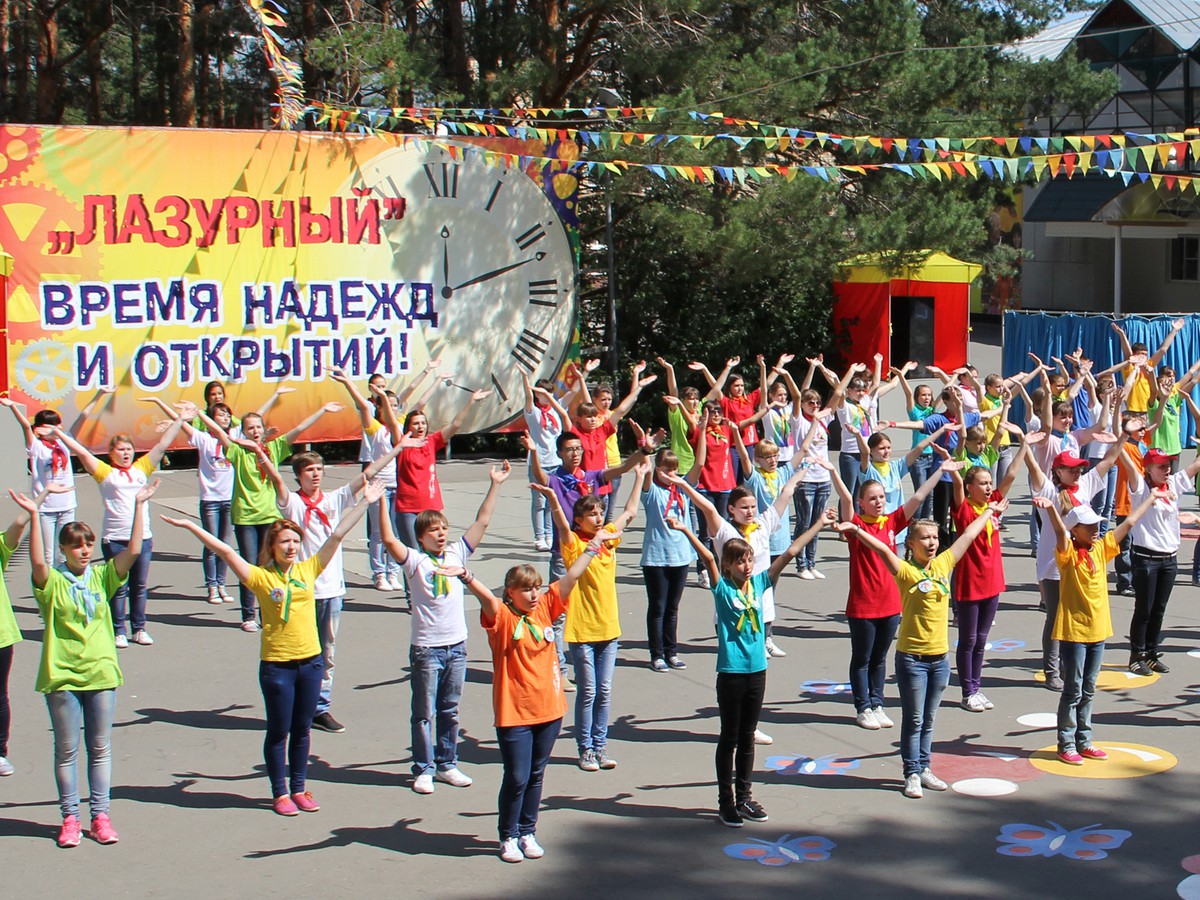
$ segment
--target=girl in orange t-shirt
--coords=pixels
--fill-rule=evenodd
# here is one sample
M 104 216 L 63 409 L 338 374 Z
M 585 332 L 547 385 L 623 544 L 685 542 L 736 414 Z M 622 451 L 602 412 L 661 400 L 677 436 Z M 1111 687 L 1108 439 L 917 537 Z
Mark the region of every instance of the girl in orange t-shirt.
M 533 566 L 521 565 L 509 569 L 499 598 L 469 571 L 459 568 L 439 569 L 437 573 L 458 578 L 481 602 L 481 624 L 487 632 L 494 664 L 493 701 L 497 736 L 504 769 L 499 796 L 500 859 L 511 864 L 545 855 L 535 836 L 544 773 L 566 710 L 553 634 L 553 622 L 566 611 L 568 599 L 579 577 L 602 548 L 602 541 L 620 538 L 616 531 L 594 537 L 562 578 L 543 589 L 541 576 Z

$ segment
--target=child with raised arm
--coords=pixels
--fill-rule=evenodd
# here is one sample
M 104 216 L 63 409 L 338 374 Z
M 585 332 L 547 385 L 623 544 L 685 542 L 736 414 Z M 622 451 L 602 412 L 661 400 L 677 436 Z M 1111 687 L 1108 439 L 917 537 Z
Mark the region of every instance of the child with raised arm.
M 459 705 L 466 677 L 467 655 L 467 630 L 462 584 L 437 573 L 439 569 L 463 567 L 483 539 L 495 508 L 500 488 L 511 472 L 511 465 L 506 461 L 490 470 L 490 484 L 475 520 L 458 541 L 449 541 L 449 521 L 440 510 L 427 509 L 417 515 L 414 525 L 416 540 L 412 546 L 394 536 L 386 518 L 381 520 L 384 544 L 390 554 L 403 566 L 409 586 L 412 617 L 409 658 L 412 690 L 411 715 L 413 791 L 419 794 L 433 794 L 436 780 L 455 787 L 469 787 L 474 780 L 458 769 Z
M 854 523 L 840 523 L 837 530 L 852 535 L 873 552 L 880 555 L 899 587 L 902 606 L 895 665 L 902 706 L 900 745 L 906 798 L 921 799 L 924 788 L 942 792 L 949 787 L 930 770 L 934 718 L 950 674 L 948 627 L 951 572 L 994 515 L 1002 514 L 1008 502 L 994 500 L 961 534 L 948 549 L 938 554 L 938 524 L 928 519 L 912 521 L 906 538 L 907 560 L 900 559 L 891 548 Z
M 41 657 L 35 689 L 45 695 L 54 737 L 55 773 L 63 822 L 56 841 L 61 848 L 76 847 L 81 841 L 77 764 L 81 730 L 86 737 L 89 790 L 90 835 L 100 844 L 113 844 L 119 839 L 109 817 L 112 758 L 111 737 L 116 688 L 124 682 L 117 660 L 110 600 L 126 579 L 142 547 L 146 506 L 160 482 L 142 485 L 133 497 L 128 534 L 121 550 L 105 562 L 92 565 L 96 536 L 84 522 L 67 523 L 59 532 L 64 561 L 53 568 L 46 564 L 37 507 L 45 492 L 37 500 L 9 491 L 15 502 L 33 518 L 29 544 L 33 595 L 44 623 Z
M 264 468 L 260 464 L 259 449 L 251 450 L 240 444 L 233 443 L 228 435 L 209 420 L 209 429 L 220 443 L 233 470 L 234 484 L 231 505 L 231 518 L 239 554 L 242 559 L 258 559 L 269 528 L 279 517 L 274 489 Z M 247 413 L 242 420 L 243 438 L 259 448 L 276 464 L 291 455 L 292 442 L 327 413 L 337 413 L 345 408 L 342 403 L 328 402 L 283 435 L 267 441 L 265 421 L 259 413 Z M 241 610 L 241 630 L 254 634 L 260 630 L 256 617 L 255 591 L 242 580 L 239 590 Z
M 345 512 L 352 507 L 366 483 L 391 467 L 395 459 L 408 444 L 403 443 L 375 461 L 341 488 L 328 493 L 321 489 L 325 472 L 324 460 L 318 452 L 304 451 L 291 456 L 290 464 L 299 487 L 295 492 L 289 490 L 274 463 L 266 452 L 251 444 L 275 489 L 277 507 L 282 517 L 302 526 L 301 561 L 317 553 L 335 528 Z M 314 590 L 318 631 L 324 666 L 319 696 L 312 725 L 319 730 L 332 733 L 342 733 L 346 729 L 330 712 L 332 687 L 334 680 L 336 641 L 346 591 L 342 550 L 340 544 L 330 562 L 316 578 Z
M 727 827 L 742 827 L 744 822 L 767 823 L 769 815 L 753 797 L 751 780 L 754 764 L 756 738 L 765 691 L 768 659 L 762 601 L 789 563 L 822 528 L 832 525 L 837 517 L 828 509 L 817 523 L 790 544 L 786 551 L 766 568 L 756 572 L 760 562 L 754 549 L 739 537 L 723 542 L 719 566 L 710 550 L 677 518 L 668 519 L 669 526 L 685 535 L 709 572 L 716 614 L 717 644 L 717 701 L 721 720 L 715 760 L 718 791 L 718 820 Z
M 572 519 L 568 520 L 555 494 L 551 505 L 564 561 L 569 567 L 598 534 L 609 543 L 603 554 L 579 581 L 572 595 L 564 626 L 564 636 L 572 655 L 577 691 L 574 726 L 580 769 L 591 772 L 616 768 L 617 762 L 607 753 L 607 737 L 614 670 L 621 632 L 616 585 L 616 547 L 621 543 L 604 537 L 605 532 L 621 532 L 636 516 L 640 491 L 631 491 L 623 512 L 612 522 L 604 525 L 604 503 L 594 493 L 581 497 L 572 508 Z M 640 480 L 649 469 L 649 464 L 641 461 L 635 470 Z
M 10 398 L 0 398 L 0 404 L 9 408 L 22 429 L 29 461 L 31 481 L 31 494 L 37 496 L 51 483 L 64 489 L 50 492 L 41 508 L 39 519 L 43 532 L 42 544 L 47 554 L 47 565 L 62 562 L 57 534 L 65 524 L 74 520 L 77 506 L 74 477 L 68 447 L 53 435 L 53 427 L 63 425 L 60 415 L 55 410 L 39 410 L 31 422 Z
M 593 539 L 565 574 L 542 591 L 542 578 L 533 566 L 519 565 L 508 570 L 499 598 L 472 573 L 456 566 L 437 570 L 441 576 L 458 579 L 481 602 L 480 623 L 487 632 L 493 663 L 492 694 L 496 733 L 504 769 L 498 798 L 500 859 L 511 864 L 545 855 L 536 834 L 544 773 L 565 715 L 566 707 L 552 638 L 553 622 L 567 613 L 568 600 L 580 576 L 604 548 L 603 539 L 616 540 L 620 535 L 609 531 Z
M 136 460 L 133 439 L 129 434 L 114 434 L 109 443 L 109 463 L 102 462 L 60 427 L 54 427 L 54 435 L 76 454 L 85 470 L 97 482 L 104 507 L 100 545 L 105 559 L 112 559 L 126 549 L 137 495 L 149 482 L 149 478 L 157 469 L 164 455 L 180 431 L 182 420 L 176 420 L 164 431 L 156 444 L 145 454 Z M 116 648 L 127 648 L 130 641 L 145 646 L 153 645 L 153 640 L 146 629 L 149 568 L 153 549 L 149 515 L 142 517 L 143 530 L 139 553 L 135 554 L 127 581 L 108 599 L 112 605 Z
M 1102 760 L 1107 758 L 1105 751 L 1092 745 L 1091 707 L 1106 640 L 1112 633 L 1106 571 L 1107 563 L 1119 553 L 1121 540 L 1155 502 L 1175 499 L 1166 485 L 1154 491 L 1147 492 L 1137 507 L 1119 524 L 1098 541 L 1100 517 L 1088 504 L 1074 506 L 1063 519 L 1056 501 L 1046 497 L 1035 497 L 1033 501 L 1045 515 L 1056 539 L 1055 561 L 1060 573 L 1061 587 L 1053 637 L 1058 642 L 1064 683 L 1058 709 L 1058 759 L 1068 765 L 1081 766 L 1085 759 Z
M 333 559 L 344 538 L 363 516 L 369 504 L 380 501 L 382 486 L 368 482 L 362 497 L 343 517 L 316 553 L 301 561 L 303 530 L 297 522 L 277 518 L 268 528 L 255 566 L 229 546 L 190 520 L 161 517 L 167 523 L 188 531 L 225 560 L 230 571 L 256 593 L 264 619 L 260 642 L 259 680 L 266 710 L 266 732 L 263 751 L 276 814 L 289 817 L 321 809 L 306 785 L 312 721 L 320 691 L 323 668 L 314 597 L 316 579 Z

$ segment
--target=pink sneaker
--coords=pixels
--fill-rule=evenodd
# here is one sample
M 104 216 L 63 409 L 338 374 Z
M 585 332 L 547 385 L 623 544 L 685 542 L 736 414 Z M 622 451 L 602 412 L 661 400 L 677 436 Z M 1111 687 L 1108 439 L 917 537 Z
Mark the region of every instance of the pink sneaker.
M 1079 754 L 1086 759 L 1102 761 L 1108 758 L 1107 753 L 1098 747 L 1090 746 L 1079 751 Z
M 79 846 L 81 839 L 81 823 L 77 815 L 69 815 L 64 818 L 57 839 L 57 845 L 62 848 L 71 848 Z
M 306 812 L 316 812 L 320 810 L 320 806 L 309 791 L 305 791 L 301 793 L 292 793 L 291 799 L 299 810 Z
M 1082 766 L 1084 761 L 1082 756 L 1074 750 L 1058 751 L 1057 757 L 1061 762 L 1075 766 Z
M 100 813 L 92 817 L 90 831 L 91 837 L 99 843 L 104 844 L 113 844 L 118 842 L 119 838 L 113 827 L 108 814 Z
M 273 809 L 278 815 L 291 817 L 299 815 L 299 809 L 291 797 L 284 795 L 274 799 L 273 804 Z

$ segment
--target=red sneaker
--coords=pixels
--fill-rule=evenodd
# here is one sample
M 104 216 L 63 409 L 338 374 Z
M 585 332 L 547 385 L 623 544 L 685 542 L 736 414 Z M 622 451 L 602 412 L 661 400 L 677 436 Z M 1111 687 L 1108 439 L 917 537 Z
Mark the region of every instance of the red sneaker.
M 1094 746 L 1090 746 L 1080 750 L 1079 753 L 1084 759 L 1097 760 L 1101 761 L 1105 760 L 1109 757 L 1106 752 L 1099 748 Z
M 313 797 L 311 792 L 305 791 L 301 793 L 292 793 L 291 799 L 299 810 L 306 812 L 315 812 L 319 811 L 320 807 Z
M 291 817 L 299 815 L 299 809 L 293 799 L 287 795 L 283 795 L 274 799 L 273 804 L 273 809 L 278 815 Z
M 92 817 L 90 831 L 91 837 L 99 843 L 104 844 L 113 844 L 118 842 L 119 838 L 113 827 L 108 814 L 100 813 Z
M 62 848 L 70 848 L 77 847 L 81 841 L 81 823 L 77 815 L 69 815 L 64 818 L 62 824 L 57 840 L 57 845 Z

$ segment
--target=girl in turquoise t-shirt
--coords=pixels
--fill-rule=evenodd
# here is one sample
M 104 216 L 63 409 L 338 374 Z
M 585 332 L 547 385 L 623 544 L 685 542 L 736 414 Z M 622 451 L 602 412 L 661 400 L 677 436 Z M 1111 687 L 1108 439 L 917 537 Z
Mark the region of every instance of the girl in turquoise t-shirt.
M 157 479 L 136 492 L 129 540 L 124 549 L 104 563 L 91 564 L 96 547 L 96 535 L 84 522 L 70 522 L 60 530 L 59 543 L 65 560 L 53 569 L 46 564 L 37 510 L 42 496 L 35 500 L 10 490 L 11 497 L 33 518 L 29 546 L 34 597 L 45 625 L 36 689 L 45 695 L 54 737 L 56 778 L 63 821 L 56 841 L 61 848 L 78 847 L 82 835 L 76 765 L 82 725 L 88 758 L 90 834 L 99 844 L 117 843 L 118 837 L 109 818 L 111 771 L 111 735 L 116 689 L 123 681 L 117 658 L 110 599 L 124 583 L 142 548 L 145 506 L 160 484 Z
M 767 659 L 765 624 L 762 619 L 762 594 L 775 584 L 782 572 L 821 529 L 836 522 L 836 514 L 830 508 L 777 558 L 767 571 L 754 575 L 754 551 L 749 543 L 734 537 L 723 545 L 720 570 L 711 551 L 677 518 L 667 517 L 668 527 L 683 533 L 694 548 L 711 580 L 716 612 L 718 648 L 717 698 L 720 717 L 720 731 L 716 753 L 719 819 L 727 827 L 742 827 L 744 821 L 765 822 L 769 819 L 762 806 L 753 799 L 751 783 L 755 752 L 754 738 L 765 692 Z

